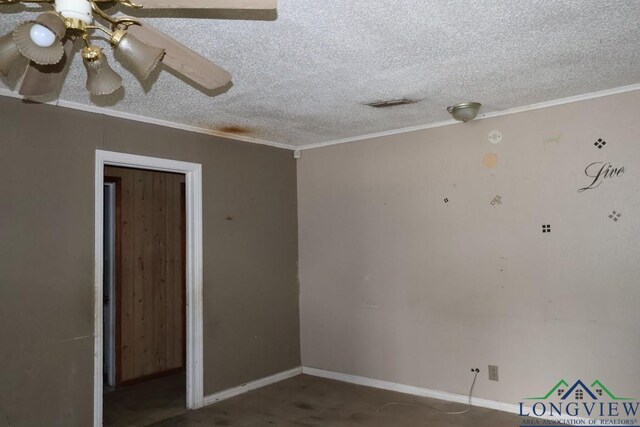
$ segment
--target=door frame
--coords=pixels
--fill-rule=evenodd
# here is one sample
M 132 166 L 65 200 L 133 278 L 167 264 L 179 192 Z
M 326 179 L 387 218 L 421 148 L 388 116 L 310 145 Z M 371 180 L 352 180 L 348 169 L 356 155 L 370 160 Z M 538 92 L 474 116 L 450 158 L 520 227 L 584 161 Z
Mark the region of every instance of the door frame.
M 103 198 L 104 166 L 116 166 L 185 174 L 186 244 L 186 353 L 186 405 L 189 410 L 203 407 L 204 392 L 203 383 L 203 272 L 202 237 L 203 233 L 202 216 L 202 165 L 194 163 L 100 150 L 96 150 L 95 161 L 95 257 L 94 288 L 94 427 L 102 427 L 103 397 L 103 257 Z
M 109 248 L 110 253 L 109 257 L 111 261 L 110 272 L 110 278 L 112 283 L 103 283 L 103 288 L 107 287 L 112 289 L 104 289 L 109 295 L 110 299 L 110 322 L 106 331 L 103 323 L 103 339 L 109 343 L 109 354 L 103 354 L 103 358 L 108 360 L 102 364 L 108 366 L 109 372 L 108 379 L 109 385 L 113 387 L 117 386 L 116 379 L 116 347 L 117 345 L 115 316 L 117 312 L 116 307 L 116 290 L 119 284 L 119 279 L 117 275 L 119 267 L 119 251 L 116 247 L 120 237 L 117 231 L 118 225 L 118 194 L 121 189 L 119 180 L 104 180 L 104 189 L 110 188 L 110 196 L 109 204 L 112 205 L 111 220 L 109 238 L 112 244 Z M 103 229 L 103 239 L 105 239 L 108 232 L 107 229 Z M 103 263 L 103 270 L 105 274 L 106 267 Z M 103 224 L 108 221 L 105 217 Z M 103 344 L 103 352 L 105 347 Z

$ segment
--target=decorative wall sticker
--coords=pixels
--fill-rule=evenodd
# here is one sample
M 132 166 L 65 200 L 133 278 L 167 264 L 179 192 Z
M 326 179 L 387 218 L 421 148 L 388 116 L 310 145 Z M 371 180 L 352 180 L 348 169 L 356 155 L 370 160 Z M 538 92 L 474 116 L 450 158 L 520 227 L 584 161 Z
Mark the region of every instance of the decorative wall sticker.
M 593 162 L 585 168 L 585 175 L 591 179 L 591 183 L 587 186 L 578 190 L 579 193 L 590 189 L 594 189 L 598 187 L 607 179 L 619 177 L 625 173 L 625 167 L 614 167 L 610 162 Z
M 599 138 L 594 144 L 598 149 L 602 149 L 606 144 L 606 140 L 605 142 L 602 138 Z
M 549 233 L 551 232 L 551 228 L 550 224 L 545 224 L 547 225 L 542 225 L 542 233 Z
M 559 143 L 561 140 L 563 136 L 563 133 L 560 133 L 560 134 L 554 137 L 550 137 L 545 139 L 544 140 L 545 143 Z
M 448 203 L 449 201 L 448 197 L 447 199 L 446 197 L 444 200 L 445 203 Z
M 621 218 L 622 214 L 617 212 L 615 209 L 609 216 L 609 218 L 616 222 Z
M 500 205 L 502 204 L 501 197 L 500 195 L 496 195 L 491 202 L 491 205 L 495 206 L 496 205 Z

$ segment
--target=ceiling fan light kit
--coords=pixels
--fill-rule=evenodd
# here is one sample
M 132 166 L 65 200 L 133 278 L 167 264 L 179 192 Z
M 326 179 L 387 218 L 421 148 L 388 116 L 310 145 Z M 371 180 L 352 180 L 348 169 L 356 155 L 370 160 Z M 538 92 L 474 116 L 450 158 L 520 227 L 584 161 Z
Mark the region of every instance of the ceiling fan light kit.
M 448 107 L 447 110 L 456 120 L 461 121 L 465 123 L 476 118 L 482 104 L 478 102 L 466 102 L 460 103 Z
M 103 95 L 112 93 L 122 85 L 122 79 L 109 65 L 102 49 L 90 43 L 96 31 L 106 34 L 119 60 L 123 60 L 137 77 L 145 81 L 162 60 L 170 68 L 192 81 L 209 90 L 225 86 L 231 81 L 231 74 L 192 50 L 135 18 L 123 16 L 110 16 L 97 5 L 115 3 L 132 8 L 169 9 L 185 8 L 212 9 L 254 9 L 267 10 L 276 8 L 276 0 L 51 0 L 0 0 L 0 4 L 27 3 L 55 3 L 55 11 L 41 13 L 36 19 L 22 23 L 11 33 L 0 37 L 0 72 L 6 75 L 22 56 L 30 60 L 19 93 L 26 96 L 37 96 L 57 93 L 63 82 L 65 68 L 70 65 L 73 43 L 80 39 L 86 44 L 82 52 L 83 62 L 87 71 L 87 88 L 92 95 Z M 128 31 L 136 27 L 136 36 Z

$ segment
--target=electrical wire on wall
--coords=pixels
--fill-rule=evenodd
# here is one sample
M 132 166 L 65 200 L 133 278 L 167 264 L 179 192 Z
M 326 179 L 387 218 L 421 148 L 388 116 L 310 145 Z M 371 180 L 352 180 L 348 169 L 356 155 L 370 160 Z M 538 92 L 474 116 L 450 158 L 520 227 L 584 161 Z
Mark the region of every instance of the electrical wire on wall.
M 396 402 L 391 402 L 381 406 L 377 410 L 377 412 L 381 412 L 381 410 L 387 407 L 395 406 L 421 407 L 430 409 L 440 414 L 447 415 L 460 415 L 469 412 L 472 406 L 472 397 L 473 391 L 479 371 L 480 370 L 476 368 L 471 371 L 475 373 L 473 379 L 468 396 L 468 403 L 466 409 L 459 411 L 448 412 L 439 410 L 439 409 L 429 405 L 423 404 L 412 404 Z

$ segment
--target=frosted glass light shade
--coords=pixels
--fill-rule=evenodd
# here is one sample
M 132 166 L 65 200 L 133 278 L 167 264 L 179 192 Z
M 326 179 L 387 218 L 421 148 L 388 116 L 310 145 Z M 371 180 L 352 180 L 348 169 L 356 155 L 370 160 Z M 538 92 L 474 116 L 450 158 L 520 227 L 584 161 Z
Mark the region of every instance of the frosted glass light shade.
M 87 71 L 87 76 L 86 89 L 93 95 L 107 95 L 114 92 L 122 86 L 122 79 L 109 65 L 106 58 L 101 49 L 95 46 L 84 48 L 82 52 L 83 62 Z
M 58 39 L 61 40 L 65 37 L 66 31 L 66 26 L 64 20 L 60 15 L 55 12 L 49 11 L 51 12 L 45 12 L 39 15 L 35 20 L 30 22 L 37 24 L 45 27 L 52 32 L 53 32 Z
M 475 102 L 464 102 L 466 103 L 461 103 L 448 107 L 447 110 L 456 120 L 466 122 L 474 119 L 477 115 L 481 106 L 481 103 Z
M 112 41 L 115 45 L 115 51 L 120 55 L 118 56 L 126 61 L 131 67 L 136 75 L 143 80 L 146 80 L 154 69 L 155 69 L 165 53 L 164 49 L 158 48 L 145 43 L 135 36 L 130 33 L 116 33 Z
M 26 22 L 20 25 L 13 33 L 13 39 L 20 53 L 27 58 L 40 65 L 50 65 L 58 63 L 62 58 L 64 54 L 64 50 L 61 40 L 64 36 L 66 32 L 66 27 L 62 18 L 56 12 L 45 12 L 37 17 L 36 20 Z M 53 42 L 47 46 L 47 43 L 50 39 L 53 35 Z

